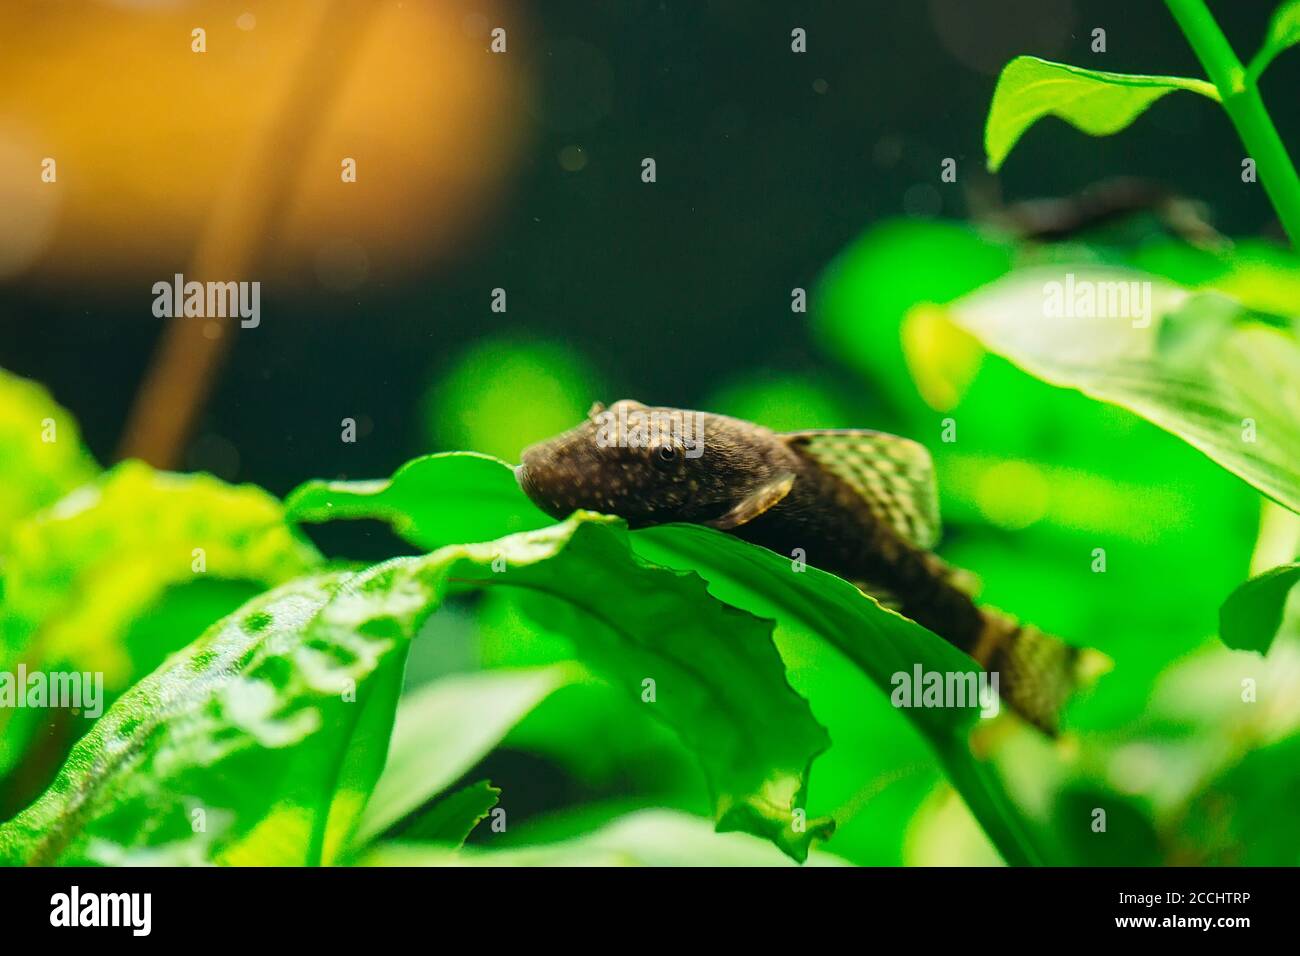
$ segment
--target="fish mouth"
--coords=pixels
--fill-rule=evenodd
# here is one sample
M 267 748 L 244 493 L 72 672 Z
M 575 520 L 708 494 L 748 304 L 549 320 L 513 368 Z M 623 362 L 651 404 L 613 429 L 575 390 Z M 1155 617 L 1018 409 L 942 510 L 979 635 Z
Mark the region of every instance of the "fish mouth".
M 521 463 L 514 468 L 514 474 L 517 483 L 528 499 L 542 511 L 548 515 L 558 520 L 566 516 L 572 509 L 565 511 L 559 507 L 544 494 L 533 479 L 533 475 L 525 465 Z
M 536 504 L 541 505 L 541 496 L 537 488 L 532 480 L 528 470 L 525 465 L 521 463 L 514 468 L 514 474 L 517 484 L 527 497 Z

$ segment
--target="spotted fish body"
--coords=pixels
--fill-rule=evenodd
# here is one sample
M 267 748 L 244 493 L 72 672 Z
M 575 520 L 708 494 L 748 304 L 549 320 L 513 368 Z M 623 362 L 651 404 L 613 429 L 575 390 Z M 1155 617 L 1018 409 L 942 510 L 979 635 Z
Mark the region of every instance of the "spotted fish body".
M 731 417 L 621 402 L 607 409 L 597 404 L 581 426 L 525 450 L 517 474 L 522 489 L 544 510 L 560 519 L 578 508 L 618 514 L 634 528 L 677 521 L 710 525 L 789 557 L 801 549 L 807 563 L 856 583 L 998 673 L 1002 694 L 1015 711 L 1049 734 L 1056 733 L 1058 711 L 1073 688 L 1078 651 L 995 610 L 977 605 L 962 583 L 962 574 L 931 553 L 940 533 L 932 461 L 922 445 L 887 433 L 859 430 L 780 433 Z

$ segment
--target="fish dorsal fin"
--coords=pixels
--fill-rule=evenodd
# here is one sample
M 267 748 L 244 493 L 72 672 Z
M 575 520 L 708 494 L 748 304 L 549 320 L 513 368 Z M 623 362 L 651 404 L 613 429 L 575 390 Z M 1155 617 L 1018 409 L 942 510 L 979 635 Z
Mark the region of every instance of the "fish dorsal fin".
M 819 430 L 790 433 L 783 435 L 790 447 L 845 482 L 863 498 L 875 516 L 908 542 L 924 550 L 932 550 L 939 538 L 940 525 L 936 487 L 932 460 L 926 448 L 917 442 L 887 433 L 868 430 Z

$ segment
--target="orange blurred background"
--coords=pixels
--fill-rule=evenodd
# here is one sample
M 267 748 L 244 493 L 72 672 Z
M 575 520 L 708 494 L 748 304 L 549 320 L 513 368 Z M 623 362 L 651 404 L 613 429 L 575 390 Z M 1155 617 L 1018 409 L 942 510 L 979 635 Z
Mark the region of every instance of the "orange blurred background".
M 501 24 L 510 34 L 521 14 L 501 3 L 281 0 L 277 2 L 84 2 L 7 2 L 0 10 L 0 34 L 7 38 L 0 62 L 0 281 L 22 276 L 42 282 L 137 283 L 184 270 L 203 242 L 251 244 L 251 249 L 210 251 L 221 261 L 257 256 L 250 278 L 310 279 L 337 291 L 427 264 L 457 247 L 499 199 L 496 188 L 518 155 L 528 124 L 519 121 L 524 85 L 518 58 L 490 52 L 490 29 Z M 343 159 L 356 159 L 356 183 L 341 181 Z M 53 158 L 57 182 L 42 182 L 42 162 Z M 194 52 L 194 29 L 203 29 L 206 52 Z

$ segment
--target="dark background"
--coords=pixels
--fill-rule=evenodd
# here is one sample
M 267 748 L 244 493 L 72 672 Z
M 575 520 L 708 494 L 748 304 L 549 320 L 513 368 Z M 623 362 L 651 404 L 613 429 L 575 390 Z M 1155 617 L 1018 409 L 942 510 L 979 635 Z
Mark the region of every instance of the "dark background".
M 790 288 L 808 286 L 832 257 L 873 221 L 907 214 L 968 215 L 971 191 L 1008 200 L 1071 193 L 1109 175 L 1145 175 L 1210 204 L 1218 227 L 1233 235 L 1267 230 L 1273 218 L 1262 189 L 1240 183 L 1242 149 L 1223 112 L 1193 95 L 1171 94 L 1120 136 L 1093 140 L 1050 119 L 1030 129 L 996 181 L 983 172 L 982 128 L 998 70 L 1011 56 L 1026 53 L 1114 71 L 1203 75 L 1162 3 L 1019 0 L 1015 2 L 749 3 L 729 2 L 537 3 L 511 48 L 528 59 L 536 87 L 528 149 L 508 182 L 506 197 L 456 257 L 399 283 L 370 282 L 348 295 L 264 287 L 259 334 L 239 336 L 197 433 L 220 436 L 239 451 L 233 477 L 282 493 L 311 476 L 380 476 L 436 443 L 421 420 L 420 397 L 474 338 L 506 329 L 565 343 L 588 359 L 616 395 L 675 405 L 699 403 L 722 374 L 751 367 L 838 374 L 789 315 Z M 81 423 L 88 446 L 103 461 L 111 461 L 131 400 L 161 332 L 146 288 L 18 280 L 0 288 L 0 365 L 45 383 Z M 1286 142 L 1300 141 L 1295 99 L 1300 57 L 1284 56 L 1264 78 L 1264 95 Z M 1262 37 L 1273 2 L 1211 4 L 1240 57 L 1247 60 Z M 354 446 L 339 442 L 338 419 L 362 412 L 374 425 Z M 580 143 L 587 165 L 570 173 L 556 160 L 560 149 Z M 509 289 L 509 315 L 488 311 L 490 289 Z M 958 185 L 939 184 L 940 159 L 958 159 Z M 656 157 L 659 182 L 645 186 L 639 176 L 642 156 Z M 790 29 L 807 29 L 808 53 L 790 53 Z M 1108 53 L 1089 51 L 1094 26 L 1106 28 Z M 191 448 L 187 465 L 230 471 Z

